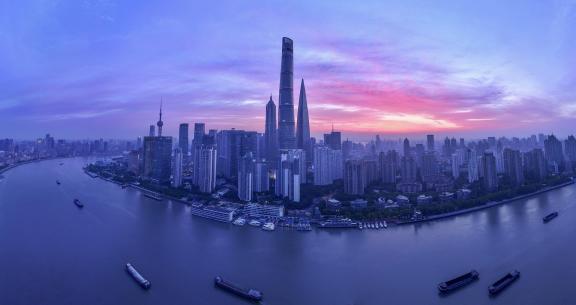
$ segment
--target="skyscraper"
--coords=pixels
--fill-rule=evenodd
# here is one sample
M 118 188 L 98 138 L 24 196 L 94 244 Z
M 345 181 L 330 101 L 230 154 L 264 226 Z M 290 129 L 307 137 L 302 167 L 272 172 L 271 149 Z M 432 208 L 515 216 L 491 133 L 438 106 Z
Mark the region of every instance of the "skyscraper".
M 498 179 L 496 165 L 496 160 L 495 156 L 491 153 L 484 153 L 484 154 L 481 160 L 481 167 L 484 185 L 485 189 L 488 191 L 495 191 L 498 187 Z
M 406 157 L 410 156 L 411 154 L 411 149 L 409 140 L 406 137 L 403 142 L 403 156 Z
M 281 68 L 279 93 L 278 138 L 278 144 L 280 149 L 292 149 L 296 147 L 294 116 L 293 91 L 293 41 L 289 38 L 283 36 L 282 43 L 282 51 Z
M 344 189 L 345 193 L 353 195 L 363 195 L 367 186 L 368 186 L 369 182 L 367 163 L 363 160 L 349 160 L 345 162 L 344 169 Z
M 334 150 L 326 146 L 318 146 L 314 148 L 314 185 L 325 185 L 332 184 L 334 180 L 342 178 L 342 150 Z
M 324 134 L 324 143 L 332 149 L 335 150 L 341 150 L 342 148 L 341 138 L 341 134 L 340 132 L 336 132 L 333 130 L 328 134 Z
M 276 195 L 283 198 L 287 197 L 289 199 L 295 202 L 300 202 L 300 186 L 303 180 L 302 175 L 306 173 L 302 171 L 303 165 L 305 163 L 305 153 L 300 149 L 290 149 L 288 150 L 280 150 L 280 157 L 278 161 L 275 190 Z
M 427 151 L 434 151 L 435 149 L 435 142 L 434 135 L 432 134 L 428 135 L 427 136 Z
M 277 138 L 276 115 L 276 106 L 273 101 L 272 97 L 271 95 L 269 100 L 266 106 L 266 114 L 265 131 L 264 138 L 265 136 L 266 157 L 267 161 L 273 166 L 275 167 L 275 163 L 277 159 L 278 153 Z
M 262 161 L 256 161 L 254 167 L 254 177 L 253 181 L 254 192 L 265 192 L 269 191 L 269 176 L 268 171 L 269 163 Z
M 525 177 L 530 180 L 535 181 L 539 181 L 547 176 L 547 168 L 543 150 L 538 148 L 537 148 L 525 153 L 524 154 L 524 163 Z
M 524 182 L 524 174 L 522 164 L 522 160 L 521 156 L 520 151 L 507 148 L 503 152 L 504 170 L 505 174 L 510 178 L 512 184 L 516 186 L 521 186 Z
M 468 163 L 468 182 L 471 183 L 476 181 L 479 180 L 478 161 L 478 157 L 475 150 L 471 150 L 473 151 L 470 151 L 470 155 Z
M 560 167 L 563 163 L 564 158 L 562 148 L 562 142 L 557 139 L 554 135 L 549 135 L 545 141 L 544 140 L 545 154 L 546 158 L 549 164 L 555 166 Z
M 155 125 L 150 125 L 149 128 L 149 136 L 153 137 L 154 135 L 155 137 Z
M 403 183 L 409 183 L 416 182 L 417 176 L 417 166 L 416 162 L 414 158 L 410 156 L 406 157 L 402 157 L 401 162 L 401 178 Z
M 179 147 L 174 150 L 173 166 L 172 183 L 173 187 L 179 188 L 182 184 L 183 172 L 183 154 L 182 149 Z
M 380 177 L 383 183 L 396 183 L 396 174 L 398 166 L 399 160 L 398 153 L 394 150 L 389 150 L 387 153 L 381 152 L 379 156 L 379 167 Z
M 210 193 L 215 190 L 216 182 L 217 154 L 216 146 L 212 145 L 199 145 L 195 147 L 194 158 L 193 184 L 198 186 L 200 191 L 206 193 Z
M 440 175 L 439 166 L 436 156 L 433 152 L 429 150 L 422 158 L 421 175 L 422 181 L 425 183 L 431 183 L 437 181 Z
M 572 135 L 570 135 L 564 142 L 565 154 L 568 160 L 574 164 L 575 162 L 576 164 L 576 138 Z
M 249 152 L 239 159 L 238 170 L 238 196 L 240 200 L 245 201 L 252 201 L 253 188 L 254 170 L 254 161 L 252 153 Z
M 304 79 L 302 79 L 301 83 L 299 99 L 299 103 L 297 119 L 297 125 L 296 136 L 297 148 L 305 150 L 307 160 L 312 161 L 313 157 L 312 148 L 310 144 L 310 133 L 309 118 L 307 104 L 307 100 L 304 82 Z
M 186 123 L 182 123 L 179 127 L 179 138 L 178 145 L 185 159 L 187 158 L 189 150 L 189 143 L 188 139 L 189 125 Z
M 197 146 L 203 144 L 203 141 L 205 133 L 205 124 L 203 123 L 195 123 L 194 126 L 194 137 L 192 143 L 193 146 Z M 191 150 L 194 151 L 194 148 Z

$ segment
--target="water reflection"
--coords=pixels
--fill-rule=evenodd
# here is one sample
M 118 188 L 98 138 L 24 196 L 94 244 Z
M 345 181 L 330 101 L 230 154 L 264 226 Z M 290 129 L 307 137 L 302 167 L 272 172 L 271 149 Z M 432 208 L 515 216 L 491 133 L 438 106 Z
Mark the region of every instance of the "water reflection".
M 570 242 L 576 231 L 575 185 L 531 198 L 474 213 L 437 221 L 389 228 L 385 230 L 315 230 L 311 232 L 290 231 L 279 228 L 274 232 L 266 232 L 248 225 L 241 227 L 219 223 L 191 215 L 189 207 L 175 202 L 150 200 L 134 190 L 124 189 L 110 183 L 89 177 L 81 171 L 82 161 L 76 160 L 57 168 L 49 161 L 19 168 L 6 174 L 0 187 L 0 304 L 62 304 L 61 294 L 53 291 L 65 291 L 67 304 L 246 304 L 242 301 L 213 288 L 212 278 L 219 273 L 240 284 L 262 290 L 268 304 L 470 304 L 576 304 L 576 293 L 567 279 L 576 276 L 576 247 Z M 435 284 L 473 268 L 482 273 L 479 282 L 445 298 L 438 298 Z M 518 268 L 523 274 L 521 279 L 495 300 L 488 297 L 486 287 L 505 272 Z M 153 288 L 146 294 L 125 277 L 122 267 L 127 261 L 133 262 L 152 280 Z M 544 226 L 541 215 L 553 210 L 561 210 L 561 216 Z M 86 207 L 81 212 L 70 203 L 73 196 L 80 196 Z M 59 189 L 54 182 L 56 175 L 64 182 Z M 19 191 L 32 188 L 30 192 Z

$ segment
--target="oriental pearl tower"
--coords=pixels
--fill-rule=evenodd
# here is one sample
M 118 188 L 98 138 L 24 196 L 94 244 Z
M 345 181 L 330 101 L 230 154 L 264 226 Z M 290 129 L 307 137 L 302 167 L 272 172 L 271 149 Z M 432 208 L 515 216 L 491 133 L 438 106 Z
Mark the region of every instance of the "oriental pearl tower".
M 162 129 L 163 125 L 162 116 L 162 110 L 163 100 L 161 100 L 160 110 L 159 115 L 159 119 L 157 123 L 158 129 L 158 137 L 161 137 L 162 135 Z

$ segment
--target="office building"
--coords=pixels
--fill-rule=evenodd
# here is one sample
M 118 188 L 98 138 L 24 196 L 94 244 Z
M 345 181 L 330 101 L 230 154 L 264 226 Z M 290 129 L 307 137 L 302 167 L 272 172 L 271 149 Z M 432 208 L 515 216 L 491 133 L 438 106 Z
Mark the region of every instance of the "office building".
M 494 191 L 498 189 L 498 179 L 496 165 L 496 159 L 493 153 L 484 153 L 484 154 L 481 160 L 481 168 L 483 180 L 484 188 L 485 186 L 486 191 Z
M 173 164 L 172 185 L 172 186 L 176 188 L 180 187 L 182 185 L 183 173 L 183 154 L 182 149 L 179 147 L 174 150 Z
M 324 144 L 334 150 L 340 150 L 342 149 L 341 136 L 341 132 L 336 132 L 332 129 L 331 133 L 328 134 L 324 134 Z
M 189 125 L 186 123 L 182 123 L 179 127 L 179 133 L 178 146 L 183 154 L 184 160 L 188 158 L 189 152 L 189 141 L 188 137 L 189 129 Z
M 275 192 L 277 196 L 288 199 L 295 202 L 300 202 L 300 185 L 304 180 L 302 175 L 305 174 L 305 155 L 304 151 L 300 149 L 287 149 L 289 150 L 280 149 L 280 155 L 278 169 L 276 176 Z
M 199 145 L 195 147 L 194 157 L 193 178 L 192 180 L 194 185 L 198 186 L 200 192 L 208 193 L 212 193 L 216 187 L 217 151 L 215 145 Z
M 383 183 L 396 184 L 397 169 L 399 168 L 399 157 L 397 152 L 393 150 L 389 150 L 387 153 L 381 152 L 379 155 L 379 164 L 378 162 L 380 177 Z
M 427 151 L 431 152 L 435 151 L 435 142 L 434 135 L 430 134 L 431 135 L 427 135 Z
M 245 201 L 252 201 L 252 197 L 254 190 L 253 184 L 254 176 L 254 161 L 252 153 L 247 153 L 239 159 L 238 170 L 238 196 L 240 200 Z
M 520 151 L 507 148 L 503 150 L 504 170 L 505 175 L 509 178 L 511 183 L 515 186 L 521 186 L 524 182 L 524 172 L 522 164 L 522 160 Z

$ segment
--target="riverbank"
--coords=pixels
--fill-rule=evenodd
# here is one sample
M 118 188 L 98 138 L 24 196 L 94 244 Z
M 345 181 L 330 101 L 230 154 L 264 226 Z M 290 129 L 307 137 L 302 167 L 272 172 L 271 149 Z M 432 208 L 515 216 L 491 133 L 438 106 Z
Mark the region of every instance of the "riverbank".
M 56 157 L 54 158 L 41 158 L 30 160 L 19 162 L 15 164 L 10 165 L 4 168 L 0 169 L 0 174 L 2 174 L 10 170 L 22 165 L 33 163 L 37 162 L 50 160 L 65 159 L 65 157 Z
M 572 180 L 561 184 L 541 189 L 532 193 L 517 196 L 512 198 L 499 201 L 495 202 L 489 202 L 483 205 L 475 207 L 442 214 L 434 215 L 423 219 L 407 221 L 403 222 L 396 223 L 396 225 L 404 225 L 420 223 L 438 220 L 453 217 L 470 213 L 499 206 L 505 204 L 515 201 L 528 198 L 533 196 L 553 190 L 561 188 L 565 186 L 570 185 L 575 183 L 574 178 Z
M 439 214 L 416 220 L 398 222 L 388 221 L 389 224 L 396 225 L 404 225 L 420 223 L 438 220 L 470 213 L 498 206 L 519 200 L 524 199 L 569 185 L 576 183 L 575 178 L 571 178 L 571 180 L 561 184 L 544 188 L 531 193 L 521 195 L 511 198 L 503 200 L 490 202 L 474 207 L 451 212 Z M 161 201 L 163 198 L 185 204 L 190 205 L 191 202 L 156 192 L 140 186 L 132 184 L 127 184 L 125 185 L 139 190 L 145 194 L 149 194 L 155 197 L 154 199 Z M 91 172 L 85 169 L 86 174 L 92 177 L 94 175 L 102 179 L 122 186 L 123 184 L 110 178 L 106 178 Z
M 141 191 L 142 193 L 151 195 L 161 200 L 165 199 L 185 204 L 190 206 L 190 202 L 185 200 L 157 192 L 138 185 L 132 183 L 128 183 L 124 184 L 113 179 L 104 177 L 97 174 L 89 171 L 88 169 L 84 168 L 85 173 L 92 178 L 99 178 L 105 181 L 110 182 L 123 187 L 129 187 Z

